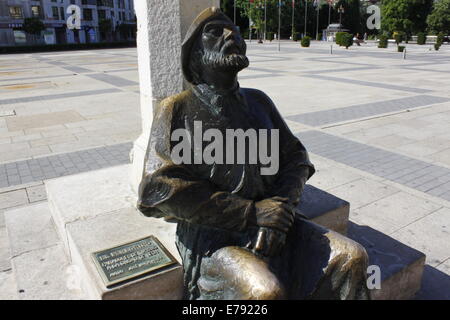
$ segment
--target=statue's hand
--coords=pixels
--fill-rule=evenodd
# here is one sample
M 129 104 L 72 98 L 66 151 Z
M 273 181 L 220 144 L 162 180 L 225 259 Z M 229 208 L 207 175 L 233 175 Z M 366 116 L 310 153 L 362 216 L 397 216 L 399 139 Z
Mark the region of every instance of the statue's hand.
M 273 256 L 277 254 L 281 251 L 285 244 L 286 240 L 286 233 L 274 229 L 264 228 L 260 228 L 257 236 L 253 245 L 252 251 L 257 255 L 260 255 L 264 257 L 269 257 Z
M 255 203 L 255 207 L 256 223 L 259 227 L 264 227 L 278 230 L 282 232 L 287 233 L 291 227 L 294 221 L 294 213 L 292 207 L 288 204 L 276 198 L 269 198 Z

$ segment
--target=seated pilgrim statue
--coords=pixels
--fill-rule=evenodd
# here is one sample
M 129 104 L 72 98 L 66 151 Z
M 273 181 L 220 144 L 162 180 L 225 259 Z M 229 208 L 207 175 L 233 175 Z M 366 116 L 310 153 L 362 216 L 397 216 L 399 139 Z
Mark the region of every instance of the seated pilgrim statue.
M 181 257 L 184 273 L 184 299 L 370 299 L 366 284 L 368 256 L 360 245 L 341 235 L 310 222 L 297 209 L 306 182 L 315 172 L 304 146 L 292 133 L 269 97 L 259 90 L 240 88 L 236 75 L 250 64 L 246 54 L 246 45 L 237 28 L 219 9 L 213 7 L 203 11 L 192 24 L 182 45 L 182 71 L 188 86 L 187 90 L 162 101 L 155 112 L 146 159 L 146 170 L 139 189 L 138 209 L 146 216 L 160 218 L 177 223 L 176 244 Z

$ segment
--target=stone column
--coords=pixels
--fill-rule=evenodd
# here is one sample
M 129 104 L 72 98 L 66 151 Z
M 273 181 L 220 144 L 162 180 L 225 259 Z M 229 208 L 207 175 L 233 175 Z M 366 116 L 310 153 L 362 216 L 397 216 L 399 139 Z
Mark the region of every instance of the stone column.
M 169 96 L 179 93 L 183 90 L 183 82 L 180 59 L 181 53 L 181 43 L 192 21 L 203 9 L 213 6 L 220 7 L 220 0 L 135 0 L 134 4 L 138 22 L 137 43 L 140 87 L 140 97 L 142 124 L 142 134 L 134 143 L 132 154 L 131 185 L 136 192 L 143 175 L 145 162 L 145 153 L 148 144 L 154 109 L 161 100 Z

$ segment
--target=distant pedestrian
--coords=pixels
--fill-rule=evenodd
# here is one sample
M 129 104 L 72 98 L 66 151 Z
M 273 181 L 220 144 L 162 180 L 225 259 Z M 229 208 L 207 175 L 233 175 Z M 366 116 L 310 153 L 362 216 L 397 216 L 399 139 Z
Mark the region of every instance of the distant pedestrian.
M 360 45 L 361 41 L 359 33 L 358 33 L 354 36 L 353 40 L 355 44 L 356 43 L 359 47 Z

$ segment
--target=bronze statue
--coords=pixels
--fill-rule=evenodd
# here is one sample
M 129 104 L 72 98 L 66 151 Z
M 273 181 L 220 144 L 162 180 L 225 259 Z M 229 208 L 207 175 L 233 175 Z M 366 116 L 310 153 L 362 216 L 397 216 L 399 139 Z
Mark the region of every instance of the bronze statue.
M 183 260 L 185 299 L 366 299 L 370 296 L 366 286 L 367 253 L 360 245 L 338 234 L 307 221 L 296 209 L 305 184 L 315 170 L 302 143 L 292 134 L 269 97 L 259 90 L 239 88 L 237 73 L 249 65 L 246 55 L 246 45 L 235 25 L 219 9 L 209 8 L 201 13 L 192 24 L 182 45 L 182 67 L 190 89 L 162 101 L 155 113 L 147 154 L 146 173 L 140 185 L 138 209 L 146 216 L 162 218 L 177 223 L 177 247 Z M 172 152 L 176 145 L 172 135 L 179 128 L 195 136 L 195 123 L 201 123 L 203 133 L 210 129 L 226 135 L 228 129 L 277 130 L 279 136 L 278 171 L 273 174 L 262 174 L 267 162 L 232 163 L 219 161 L 210 164 L 183 153 L 184 163 L 174 162 Z M 243 152 L 252 147 L 247 144 L 244 149 L 224 147 L 224 154 Z

